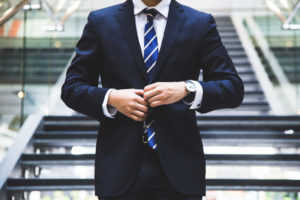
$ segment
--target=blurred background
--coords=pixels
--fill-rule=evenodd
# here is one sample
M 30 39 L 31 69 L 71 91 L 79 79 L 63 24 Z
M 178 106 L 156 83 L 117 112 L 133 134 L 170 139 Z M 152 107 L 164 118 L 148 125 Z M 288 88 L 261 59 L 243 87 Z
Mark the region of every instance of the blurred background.
M 65 72 L 74 54 L 74 47 L 80 37 L 90 11 L 123 2 L 119 0 L 0 0 L 0 190 L 0 199 L 62 200 L 73 199 L 80 200 L 95 199 L 93 190 L 94 156 L 98 122 L 74 112 L 66 107 L 60 100 L 60 89 L 65 77 Z M 235 0 L 180 0 L 179 2 L 201 11 L 212 13 L 215 17 L 222 40 L 245 84 L 245 100 L 239 108 L 232 110 L 219 110 L 203 115 L 197 114 L 200 133 L 203 139 L 207 163 L 207 200 L 300 200 L 300 0 L 253 0 L 249 1 Z

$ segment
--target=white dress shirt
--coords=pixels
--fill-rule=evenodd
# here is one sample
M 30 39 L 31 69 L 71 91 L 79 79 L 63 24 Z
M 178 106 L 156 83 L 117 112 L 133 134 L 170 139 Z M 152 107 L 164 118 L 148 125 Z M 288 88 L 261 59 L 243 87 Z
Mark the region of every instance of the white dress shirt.
M 153 24 L 157 35 L 158 49 L 160 50 L 167 22 L 171 0 L 161 0 L 160 3 L 153 7 L 149 7 L 144 4 L 142 0 L 131 0 L 133 1 L 136 26 L 137 34 L 138 38 L 142 53 L 144 56 L 144 51 L 142 51 L 144 48 L 144 34 L 145 26 L 147 22 L 147 16 L 142 11 L 146 8 L 152 8 L 157 9 L 158 13 L 153 20 Z M 196 109 L 200 107 L 202 101 L 203 93 L 203 89 L 198 81 L 192 81 L 196 87 L 196 93 L 195 98 L 193 102 L 183 102 L 190 105 L 190 109 Z M 108 99 L 110 92 L 115 89 L 109 89 L 106 94 L 102 106 L 103 111 L 105 116 L 108 117 L 113 118 L 117 112 L 115 108 L 107 105 Z

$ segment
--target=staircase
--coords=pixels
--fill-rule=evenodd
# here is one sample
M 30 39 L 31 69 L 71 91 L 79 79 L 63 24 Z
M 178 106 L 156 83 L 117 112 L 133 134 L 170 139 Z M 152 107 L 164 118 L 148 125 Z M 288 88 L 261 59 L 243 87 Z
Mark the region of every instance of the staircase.
M 44 117 L 39 127 L 34 134 L 26 150 L 22 155 L 17 166 L 20 176 L 8 179 L 6 185 L 6 191 L 9 198 L 14 197 L 18 199 L 23 197 L 25 191 L 54 191 L 61 190 L 65 191 L 72 190 L 93 190 L 93 177 L 94 153 L 74 154 L 74 149 L 84 147 L 94 149 L 96 143 L 98 123 L 90 118 L 80 116 L 66 117 L 52 117 Z M 202 116 L 198 118 L 198 123 L 205 148 L 212 146 L 236 146 L 249 147 L 253 146 L 264 147 L 275 147 L 279 149 L 300 147 L 300 117 L 251 116 Z M 256 154 L 246 155 L 238 154 L 206 154 L 208 169 L 213 166 L 217 166 L 221 168 L 223 166 L 279 166 L 300 167 L 300 154 Z M 300 191 L 300 180 L 263 179 L 217 178 L 208 178 L 207 181 L 208 190 L 235 190 Z M 78 173 L 76 175 L 76 169 L 85 169 L 83 174 L 87 173 L 86 177 L 82 178 Z M 294 134 L 284 134 L 285 130 L 295 130 Z
M 0 49 L 0 83 L 10 84 L 15 83 L 21 83 L 23 55 L 27 58 L 23 61 L 25 62 L 25 80 L 27 84 L 33 83 L 44 84 L 54 84 L 66 65 L 75 50 L 71 48 L 63 48 L 59 49 L 55 48 L 32 48 L 24 50 L 22 49 L 16 49 L 6 48 L 4 49 Z
M 227 166 L 233 169 L 228 176 L 220 175 L 213 177 L 208 173 L 207 190 L 233 190 L 256 191 L 296 192 L 300 191 L 300 180 L 284 179 L 286 178 L 276 179 L 250 177 L 235 177 L 234 167 L 243 166 L 247 168 L 251 166 L 280 167 L 300 167 L 300 155 L 295 151 L 286 152 L 287 149 L 300 149 L 300 116 L 275 116 L 269 115 L 270 107 L 257 80 L 236 32 L 229 17 L 217 17 L 217 24 L 224 43 L 236 66 L 245 84 L 245 99 L 241 107 L 233 110 L 223 110 L 215 111 L 206 115 L 198 115 L 197 119 L 206 154 L 208 172 L 212 168 L 216 167 L 220 170 Z M 70 191 L 87 190 L 93 194 L 94 185 L 93 176 L 94 154 L 97 136 L 98 122 L 88 117 L 82 116 L 71 116 L 65 117 L 49 116 L 43 118 L 30 140 L 25 151 L 21 155 L 13 173 L 7 180 L 3 191 L 8 199 L 29 199 L 31 191 L 41 191 L 41 195 L 46 194 L 52 194 L 51 191 Z M 224 152 L 220 153 L 207 153 L 211 147 L 251 148 L 252 147 L 270 148 L 275 152 L 271 153 L 256 152 L 244 154 L 238 151 L 234 154 Z
M 223 43 L 227 50 L 234 63 L 239 74 L 244 83 L 245 89 L 245 94 L 243 104 L 239 108 L 232 110 L 220 110 L 210 113 L 218 115 L 222 114 L 227 115 L 231 114 L 236 115 L 266 115 L 270 111 L 270 107 L 266 99 L 257 79 L 250 63 L 243 47 L 240 41 L 236 31 L 229 17 L 217 17 L 216 20 L 218 27 Z

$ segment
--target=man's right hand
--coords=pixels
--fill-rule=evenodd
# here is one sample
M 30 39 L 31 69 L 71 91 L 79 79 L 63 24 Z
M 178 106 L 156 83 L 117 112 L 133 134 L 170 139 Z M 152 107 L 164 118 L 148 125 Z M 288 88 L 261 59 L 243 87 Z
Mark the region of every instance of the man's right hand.
M 108 101 L 108 105 L 113 107 L 117 109 L 120 112 L 130 118 L 136 121 L 143 121 L 147 118 L 148 106 L 147 102 L 143 99 L 144 92 L 143 90 L 133 89 L 122 89 L 118 90 L 114 90 L 110 93 Z

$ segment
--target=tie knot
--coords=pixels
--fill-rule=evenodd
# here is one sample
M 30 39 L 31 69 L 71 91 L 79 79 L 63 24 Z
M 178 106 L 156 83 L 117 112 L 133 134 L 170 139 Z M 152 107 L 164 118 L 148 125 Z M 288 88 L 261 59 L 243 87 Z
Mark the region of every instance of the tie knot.
M 156 9 L 145 9 L 143 12 L 147 15 L 147 19 L 148 21 L 153 20 L 153 19 L 156 15 L 158 12 Z

